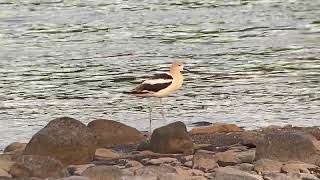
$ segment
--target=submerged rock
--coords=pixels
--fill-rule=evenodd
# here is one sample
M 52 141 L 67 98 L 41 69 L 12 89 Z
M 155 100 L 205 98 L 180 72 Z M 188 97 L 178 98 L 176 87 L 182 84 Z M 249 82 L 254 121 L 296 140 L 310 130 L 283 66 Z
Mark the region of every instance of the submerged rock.
M 188 133 L 187 132 L 185 124 L 181 122 L 175 122 L 156 129 L 153 131 L 150 142 L 150 147 L 153 152 L 162 153 L 177 153 L 192 154 L 193 152 L 193 143 Z
M 97 142 L 97 147 L 100 148 L 109 148 L 118 146 L 122 145 L 133 144 L 138 144 L 146 140 L 143 134 L 136 129 L 132 127 L 126 125 L 119 122 L 114 121 L 110 120 L 99 119 L 97 120 L 92 121 L 87 125 L 90 129 L 95 135 Z
M 93 134 L 84 124 L 77 120 L 67 117 L 61 117 L 63 118 L 58 118 L 51 121 L 45 127 L 35 134 L 27 145 L 24 154 L 31 155 L 40 155 L 53 157 L 61 161 L 64 165 L 75 164 L 84 164 L 92 161 L 95 153 L 96 147 L 95 139 Z

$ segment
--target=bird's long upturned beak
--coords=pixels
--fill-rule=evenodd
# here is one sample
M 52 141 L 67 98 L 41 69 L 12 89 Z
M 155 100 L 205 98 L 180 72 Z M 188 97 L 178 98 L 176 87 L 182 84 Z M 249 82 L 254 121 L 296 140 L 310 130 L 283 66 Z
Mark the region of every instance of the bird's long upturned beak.
M 183 68 L 183 71 L 190 72 L 191 72 L 191 71 L 185 68 Z

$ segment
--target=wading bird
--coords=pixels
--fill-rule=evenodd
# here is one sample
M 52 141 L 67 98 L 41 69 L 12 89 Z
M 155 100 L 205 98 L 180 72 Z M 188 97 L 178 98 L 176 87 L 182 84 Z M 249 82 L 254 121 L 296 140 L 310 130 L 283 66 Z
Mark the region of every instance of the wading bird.
M 157 74 L 152 77 L 151 78 L 144 81 L 139 85 L 131 91 L 126 93 L 141 97 L 156 97 L 160 98 L 161 110 L 163 119 L 164 115 L 162 107 L 162 98 L 168 96 L 176 91 L 182 87 L 183 81 L 183 77 L 182 73 L 180 72 L 184 70 L 184 68 L 183 63 L 179 62 L 173 62 L 170 69 L 170 72 L 168 73 Z M 150 105 L 149 110 L 149 130 L 151 135 L 152 116 L 151 113 L 152 113 L 152 109 Z

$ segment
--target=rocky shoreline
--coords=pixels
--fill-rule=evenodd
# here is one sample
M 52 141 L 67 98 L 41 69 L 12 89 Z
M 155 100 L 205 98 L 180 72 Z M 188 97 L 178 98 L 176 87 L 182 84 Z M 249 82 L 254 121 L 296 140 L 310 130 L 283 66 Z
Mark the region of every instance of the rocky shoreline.
M 320 129 L 316 127 L 297 127 L 287 126 L 283 127 L 271 126 L 254 130 L 245 130 L 233 124 L 225 124 L 219 123 L 201 127 L 196 127 L 188 132 L 185 125 L 181 122 L 172 123 L 154 130 L 151 136 L 144 134 L 136 129 L 115 121 L 99 119 L 93 121 L 86 125 L 77 120 L 65 117 L 52 120 L 42 129 L 35 134 L 28 143 L 15 142 L 6 147 L 4 151 L 0 156 L 0 180 L 27 180 L 50 179 L 73 180 L 202 180 L 208 179 L 213 180 L 316 180 L 320 178 Z

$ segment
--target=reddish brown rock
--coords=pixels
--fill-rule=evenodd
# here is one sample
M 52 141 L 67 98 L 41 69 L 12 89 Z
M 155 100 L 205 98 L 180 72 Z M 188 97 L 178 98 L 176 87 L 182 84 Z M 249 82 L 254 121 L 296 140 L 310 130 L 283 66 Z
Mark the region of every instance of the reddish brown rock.
M 49 122 L 48 125 L 35 134 L 27 145 L 24 154 L 29 155 L 38 155 L 49 156 L 61 161 L 64 165 L 77 164 L 85 164 L 93 160 L 94 155 L 96 148 L 96 142 L 93 134 L 84 124 L 77 120 L 66 117 L 55 119 Z
M 97 148 L 99 149 L 96 149 L 95 156 L 95 160 L 103 160 L 114 159 L 122 157 L 120 156 L 122 155 L 110 149 L 101 148 Z
M 216 123 L 210 126 L 202 127 L 198 127 L 194 128 L 189 132 L 193 135 L 198 134 L 206 134 L 221 133 L 236 132 L 240 132 L 244 130 L 240 128 L 234 124 Z
M 52 158 L 43 156 L 29 155 L 22 155 L 16 159 L 15 163 L 11 168 L 9 173 L 14 177 L 26 177 L 53 178 L 60 178 L 68 176 L 68 173 L 61 162 Z
M 123 145 L 134 144 L 138 144 L 146 140 L 145 139 L 145 138 L 141 132 L 134 128 L 118 122 L 110 120 L 99 119 L 97 120 L 92 121 L 87 125 L 90 129 L 95 135 L 97 142 L 97 147 L 100 148 L 109 148 L 118 146 Z

